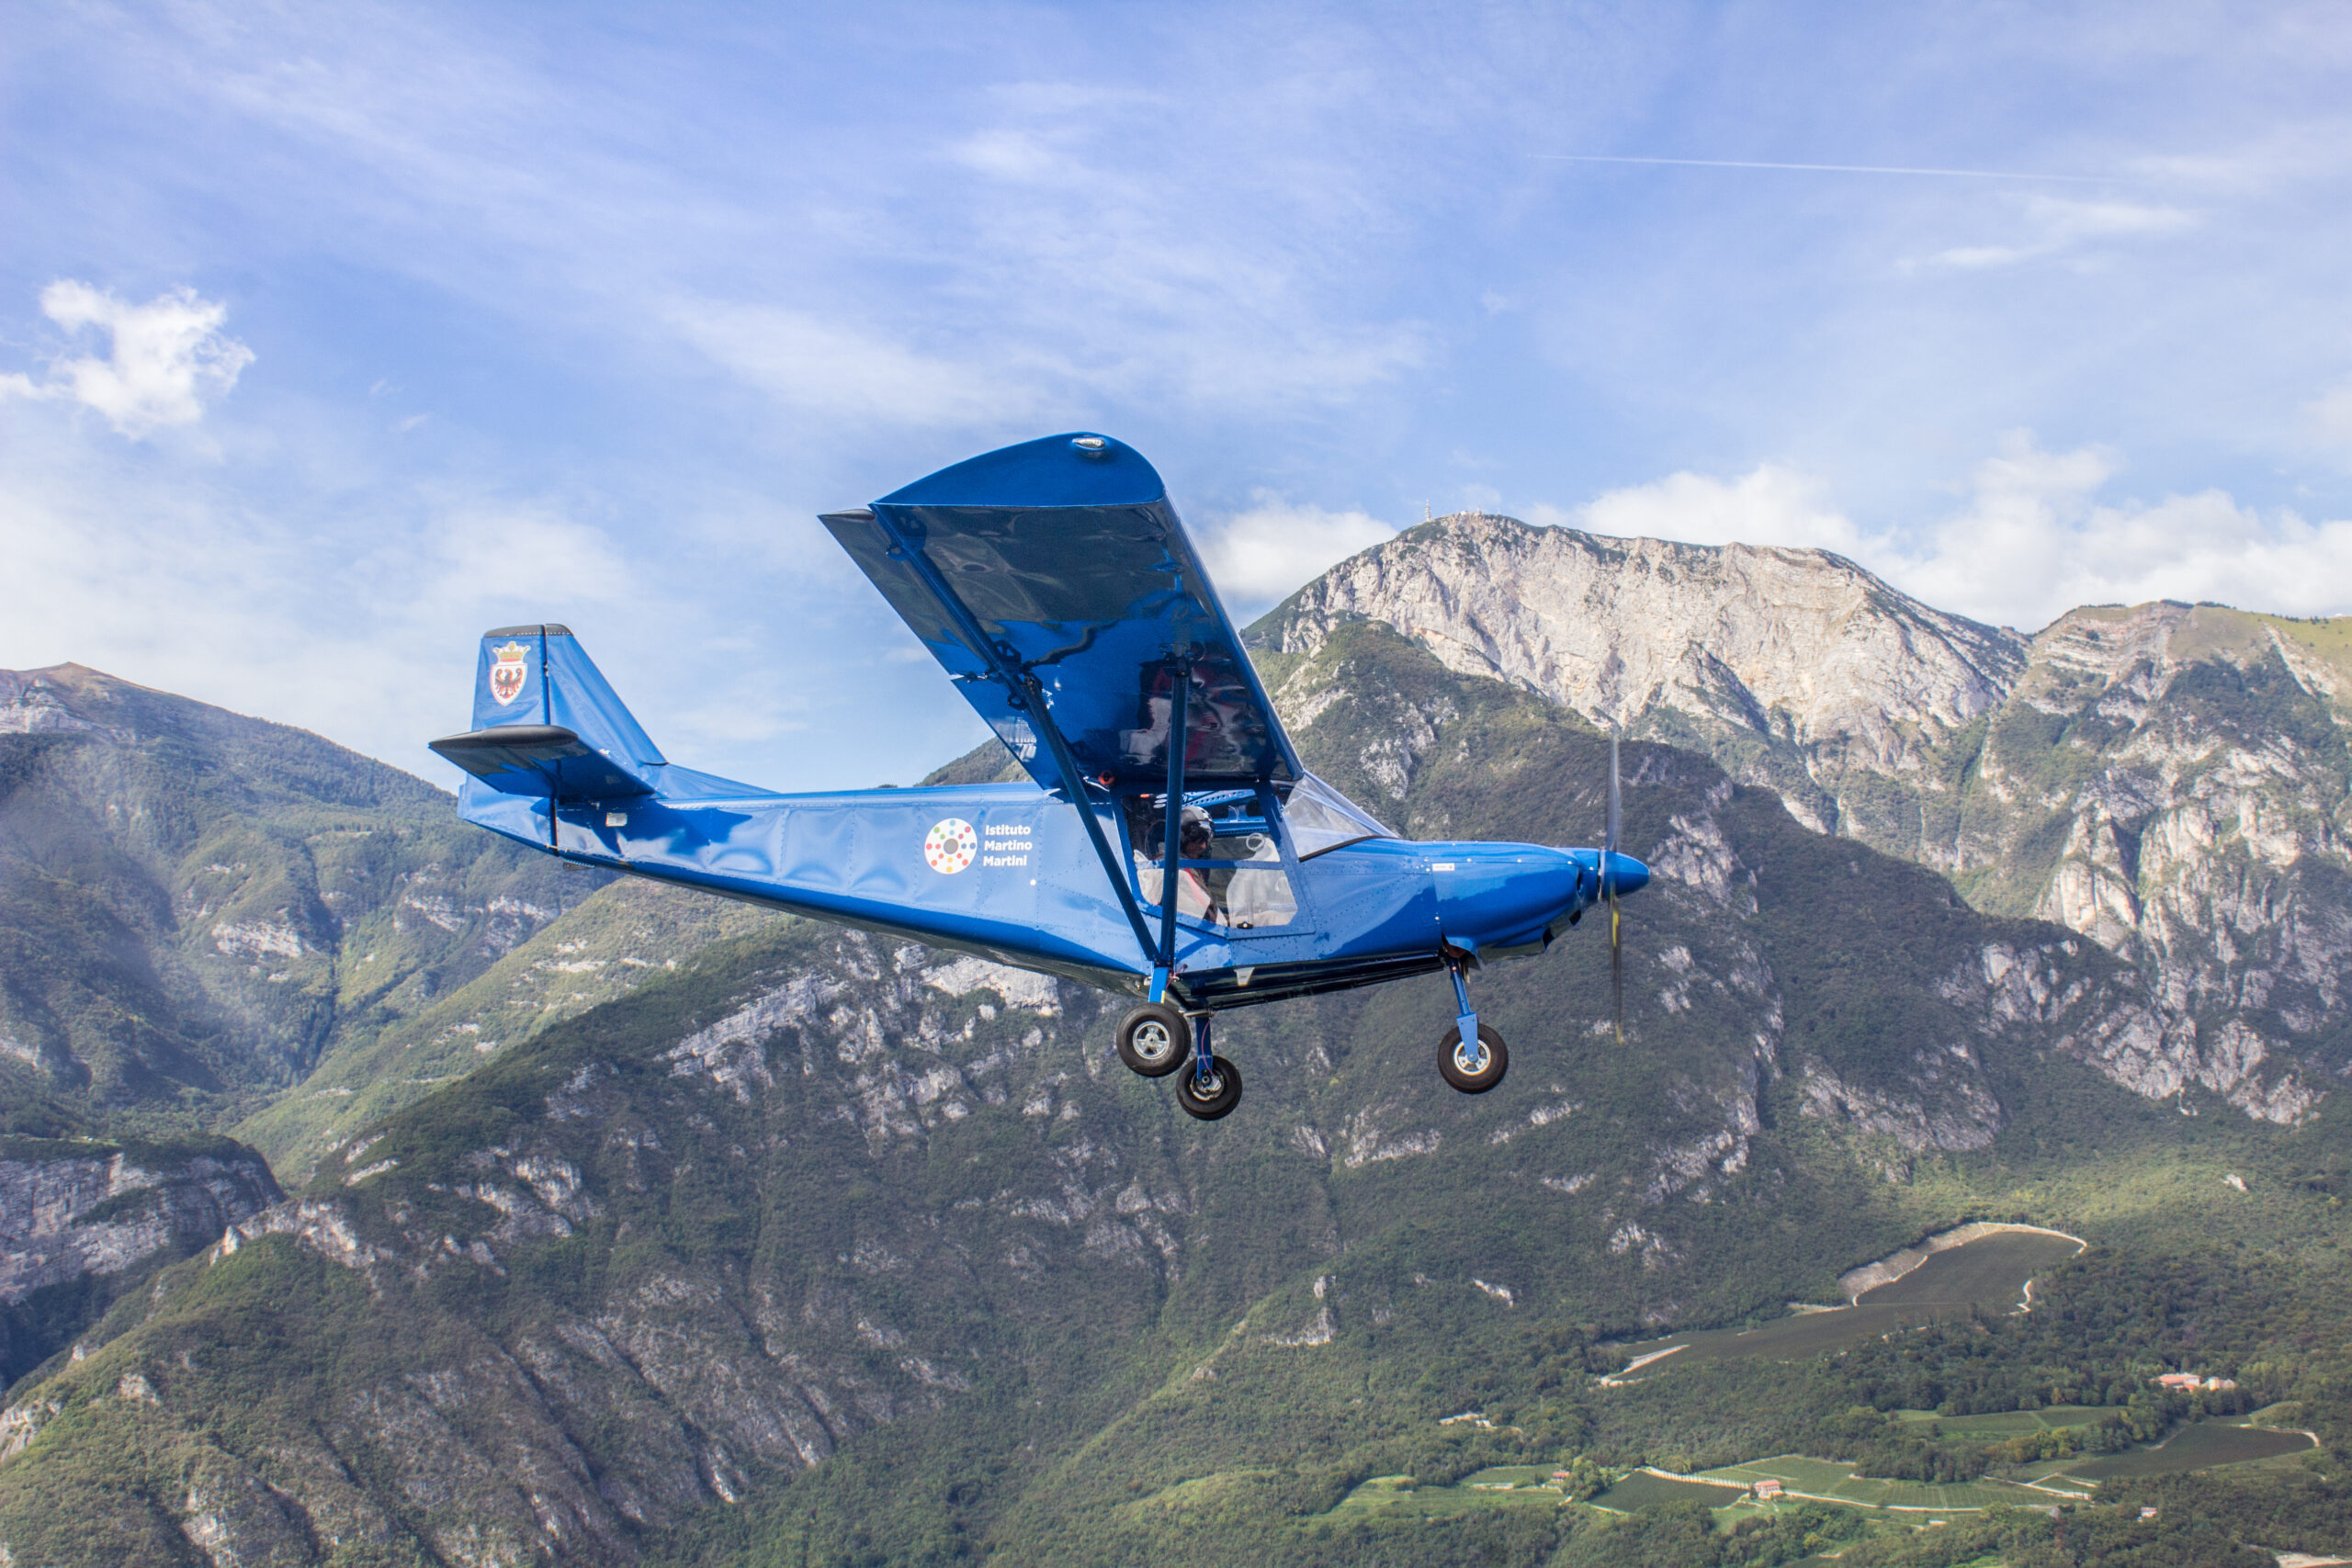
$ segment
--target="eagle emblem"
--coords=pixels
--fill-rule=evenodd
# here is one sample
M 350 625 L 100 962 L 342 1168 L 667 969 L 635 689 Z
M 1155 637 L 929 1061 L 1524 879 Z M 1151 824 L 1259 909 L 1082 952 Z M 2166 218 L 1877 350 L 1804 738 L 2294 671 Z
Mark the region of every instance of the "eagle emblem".
M 492 694 L 500 706 L 510 705 L 519 696 L 529 677 L 527 649 L 518 642 L 511 642 L 494 649 L 494 659 L 489 671 L 489 682 Z

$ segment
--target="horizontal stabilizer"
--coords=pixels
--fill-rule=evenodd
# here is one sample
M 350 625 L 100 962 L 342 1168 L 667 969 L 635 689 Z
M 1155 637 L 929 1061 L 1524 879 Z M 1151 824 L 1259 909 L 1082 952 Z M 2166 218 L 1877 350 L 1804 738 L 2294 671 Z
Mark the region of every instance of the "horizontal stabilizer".
M 550 796 L 560 801 L 596 801 L 651 795 L 654 788 L 587 745 L 573 730 L 552 725 L 511 724 L 445 738 L 429 743 L 433 750 L 467 773 L 505 794 Z

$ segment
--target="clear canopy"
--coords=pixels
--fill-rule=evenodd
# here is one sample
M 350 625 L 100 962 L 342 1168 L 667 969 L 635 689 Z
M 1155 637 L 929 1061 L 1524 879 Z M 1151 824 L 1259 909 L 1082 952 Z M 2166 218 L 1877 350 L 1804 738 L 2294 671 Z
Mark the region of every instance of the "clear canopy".
M 1283 801 L 1283 815 L 1298 858 L 1302 861 L 1330 850 L 1370 838 L 1394 838 L 1395 834 L 1330 785 L 1311 773 L 1302 776 L 1288 791 Z

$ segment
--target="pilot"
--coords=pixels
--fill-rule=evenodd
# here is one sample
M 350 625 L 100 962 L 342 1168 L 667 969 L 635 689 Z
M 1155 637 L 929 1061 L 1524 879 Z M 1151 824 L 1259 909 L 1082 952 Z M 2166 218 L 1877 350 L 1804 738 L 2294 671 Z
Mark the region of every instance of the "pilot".
M 1218 923 L 1222 922 L 1222 884 L 1229 882 L 1231 874 L 1214 869 L 1182 867 L 1179 872 L 1178 901 L 1180 912 Z M 1210 858 L 1215 838 L 1210 818 L 1205 808 L 1190 805 L 1184 807 L 1180 834 L 1180 859 L 1198 860 Z
M 1230 881 L 1230 874 L 1196 867 L 1178 868 L 1177 904 L 1180 914 L 1214 922 L 1223 920 L 1222 882 Z M 1180 860 L 1210 859 L 1214 844 L 1214 830 L 1206 809 L 1188 804 L 1183 809 L 1179 843 Z M 1161 897 L 1159 864 L 1138 864 L 1138 878 L 1146 903 L 1157 904 Z M 1155 863 L 1164 852 L 1165 817 L 1149 822 L 1141 849 Z

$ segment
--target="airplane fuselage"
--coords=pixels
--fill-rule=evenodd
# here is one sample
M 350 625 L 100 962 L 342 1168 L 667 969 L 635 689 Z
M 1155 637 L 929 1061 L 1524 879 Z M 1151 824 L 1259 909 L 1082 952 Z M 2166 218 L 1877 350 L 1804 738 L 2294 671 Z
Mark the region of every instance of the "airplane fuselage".
M 1029 783 L 780 795 L 668 766 L 659 794 L 578 805 L 551 802 L 467 782 L 459 805 L 467 820 L 563 858 L 1061 975 L 1117 992 L 1143 995 L 1151 969 L 1071 804 Z M 1448 949 L 1483 960 L 1534 953 L 1599 897 L 1598 852 L 1498 842 L 1417 842 L 1374 837 L 1299 859 L 1286 831 L 1273 831 L 1261 870 L 1284 876 L 1292 903 L 1282 924 L 1257 930 L 1190 912 L 1178 918 L 1173 988 L 1190 1006 L 1219 1010 L 1440 970 Z M 1128 894 L 1148 910 L 1158 904 L 1157 870 L 1131 856 Z M 1623 893 L 1647 879 L 1637 862 L 1617 855 L 1610 863 Z M 1107 839 L 1125 841 L 1113 806 L 1093 804 Z

